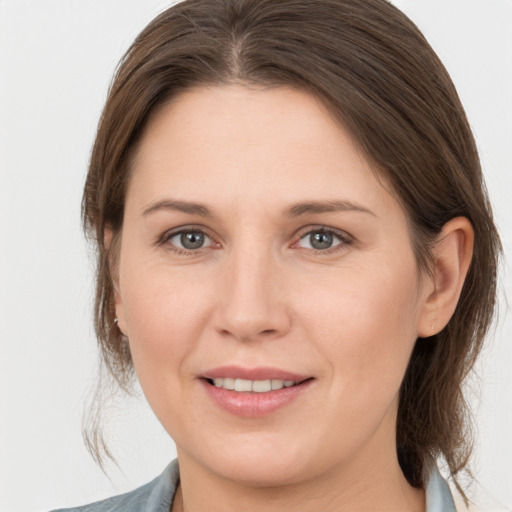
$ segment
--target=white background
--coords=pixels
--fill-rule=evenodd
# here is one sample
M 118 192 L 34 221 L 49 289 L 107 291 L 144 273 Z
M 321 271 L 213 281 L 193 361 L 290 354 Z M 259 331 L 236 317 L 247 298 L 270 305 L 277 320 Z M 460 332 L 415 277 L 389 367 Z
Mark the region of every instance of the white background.
M 81 233 L 79 212 L 82 187 L 95 128 L 115 65 L 136 34 L 170 2 L 154 0 L 0 0 L 0 510 L 7 512 L 41 511 L 56 507 L 76 505 L 128 490 L 156 476 L 174 455 L 174 446 L 140 397 L 118 402 L 109 415 L 108 430 L 119 466 L 108 466 L 108 477 L 92 462 L 81 441 L 81 414 L 95 380 L 97 357 L 91 324 L 92 260 Z M 452 74 L 475 133 L 505 249 L 505 261 L 501 282 L 501 315 L 479 368 L 480 378 L 471 385 L 480 433 L 474 463 L 477 500 L 487 504 L 486 510 L 512 510 L 512 324 L 505 297 L 511 301 L 512 213 L 512 0 L 398 0 L 394 1 L 419 25 Z

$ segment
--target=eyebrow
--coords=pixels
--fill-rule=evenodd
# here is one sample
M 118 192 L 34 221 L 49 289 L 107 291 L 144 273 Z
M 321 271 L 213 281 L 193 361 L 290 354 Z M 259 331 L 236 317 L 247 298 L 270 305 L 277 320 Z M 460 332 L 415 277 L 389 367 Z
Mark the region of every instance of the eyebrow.
M 212 217 L 212 214 L 209 208 L 201 204 L 192 202 L 166 199 L 151 204 L 143 210 L 142 215 L 145 216 L 158 211 L 177 211 L 192 215 L 197 215 L 203 217 Z
M 288 208 L 284 212 L 284 216 L 295 217 L 307 214 L 329 213 L 334 212 L 342 212 L 353 211 L 360 212 L 376 216 L 376 214 L 367 208 L 359 204 L 349 201 L 341 200 L 332 200 L 330 201 L 309 201 L 297 203 Z
M 306 201 L 297 203 L 285 209 L 282 215 L 290 217 L 297 217 L 308 214 L 312 214 L 353 211 L 360 212 L 376 216 L 375 213 L 363 206 L 350 201 L 340 200 L 332 200 L 328 201 Z M 177 211 L 192 215 L 197 215 L 203 217 L 213 217 L 211 210 L 206 206 L 202 204 L 193 202 L 168 199 L 164 199 L 151 204 L 143 210 L 142 215 L 145 216 L 160 211 Z

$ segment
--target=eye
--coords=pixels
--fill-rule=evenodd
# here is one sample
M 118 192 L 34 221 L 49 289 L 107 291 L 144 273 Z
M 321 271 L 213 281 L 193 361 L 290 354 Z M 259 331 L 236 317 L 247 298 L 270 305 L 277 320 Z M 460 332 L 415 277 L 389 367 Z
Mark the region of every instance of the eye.
M 320 228 L 311 230 L 301 237 L 297 243 L 300 248 L 312 249 L 316 251 L 329 251 L 329 249 L 334 249 L 344 245 L 350 244 L 351 240 L 348 236 L 326 228 Z
M 163 242 L 171 245 L 178 249 L 189 251 L 196 251 L 205 247 L 213 245 L 213 242 L 210 237 L 200 230 L 194 229 L 190 229 L 186 230 L 183 230 L 165 235 Z

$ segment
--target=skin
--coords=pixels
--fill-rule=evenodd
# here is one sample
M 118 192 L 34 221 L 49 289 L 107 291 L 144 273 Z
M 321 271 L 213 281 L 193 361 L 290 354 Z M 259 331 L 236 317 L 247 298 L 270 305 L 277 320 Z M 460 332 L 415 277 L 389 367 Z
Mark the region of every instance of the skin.
M 396 458 L 395 431 L 399 388 L 417 336 L 428 336 L 441 329 L 453 313 L 471 257 L 472 231 L 467 219 L 457 218 L 446 225 L 436 249 L 433 278 L 420 273 L 412 250 L 406 217 L 399 203 L 377 178 L 344 129 L 332 119 L 324 105 L 307 93 L 287 88 L 261 89 L 232 85 L 189 90 L 156 112 L 146 128 L 134 160 L 116 269 L 116 310 L 121 331 L 128 336 L 138 378 L 151 407 L 177 445 L 182 480 L 173 510 L 224 510 L 424 511 L 424 491 L 408 486 Z M 272 414 L 257 418 L 241 418 L 222 409 L 209 398 L 199 377 L 205 370 L 230 364 L 244 367 L 269 366 L 312 377 L 310 385 L 298 398 Z M 303 208 L 299 215 L 290 215 L 288 210 L 299 203 L 343 201 L 346 208 L 331 211 Z M 204 246 L 193 250 L 180 247 L 179 229 L 206 233 Z M 319 250 L 311 245 L 310 233 L 333 229 L 332 247 Z M 193 202 L 207 207 L 210 213 L 178 210 L 169 201 Z

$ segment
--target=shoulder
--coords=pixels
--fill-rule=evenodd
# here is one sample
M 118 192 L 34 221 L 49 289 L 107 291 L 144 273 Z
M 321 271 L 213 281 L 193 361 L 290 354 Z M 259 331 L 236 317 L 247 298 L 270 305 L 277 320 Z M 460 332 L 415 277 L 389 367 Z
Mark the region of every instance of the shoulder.
M 179 483 L 179 470 L 177 460 L 173 460 L 162 474 L 150 482 L 130 492 L 86 505 L 72 508 L 54 510 L 53 512 L 161 512 L 169 510 Z

